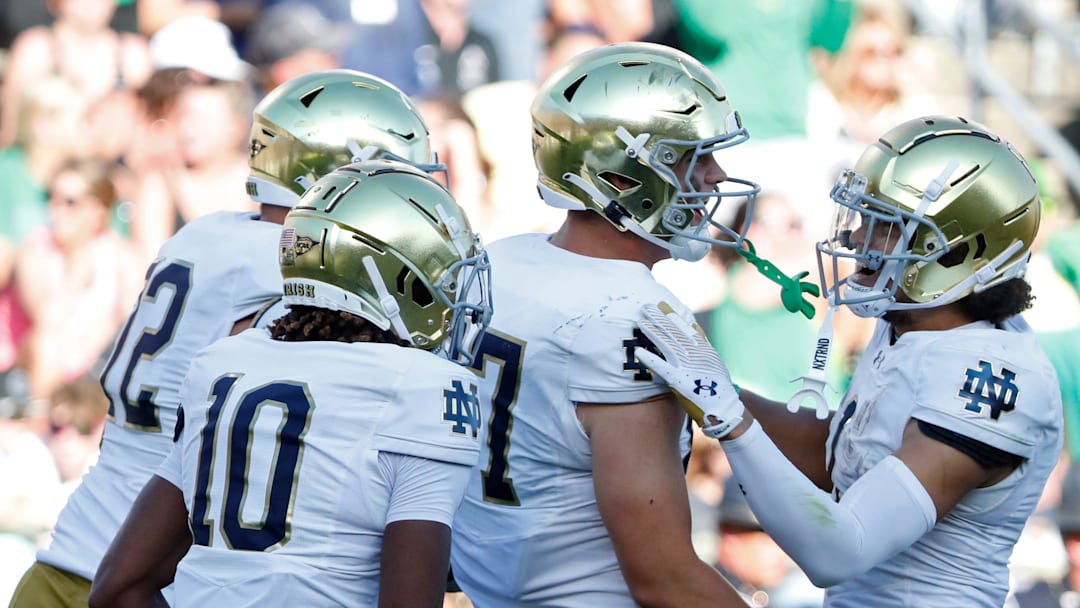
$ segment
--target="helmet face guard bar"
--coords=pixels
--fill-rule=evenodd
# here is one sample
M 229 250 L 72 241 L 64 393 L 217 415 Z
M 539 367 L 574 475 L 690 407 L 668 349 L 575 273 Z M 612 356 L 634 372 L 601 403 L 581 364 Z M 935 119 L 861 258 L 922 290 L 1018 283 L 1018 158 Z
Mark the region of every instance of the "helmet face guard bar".
M 647 160 L 650 166 L 668 182 L 678 189 L 673 199 L 661 218 L 662 228 L 673 235 L 672 241 L 698 241 L 717 246 L 741 248 L 752 217 L 755 200 L 761 189 L 757 183 L 743 179 L 730 177 L 706 191 L 697 190 L 691 179 L 700 159 L 744 142 L 750 137 L 745 128 L 740 127 L 732 133 L 700 141 L 660 140 L 654 145 L 654 151 Z M 732 226 L 716 219 L 717 213 L 725 199 L 743 199 L 748 208 L 741 226 Z M 676 175 L 674 168 L 685 155 L 689 159 L 682 179 Z
M 881 300 L 888 306 L 872 316 L 877 316 L 895 304 L 895 295 L 901 283 L 902 274 L 906 266 L 913 263 L 932 263 L 949 251 L 947 239 L 937 225 L 918 212 L 912 212 L 895 205 L 883 202 L 866 193 L 868 178 L 851 170 L 847 170 L 840 176 L 829 196 L 836 204 L 830 236 L 817 244 L 821 285 L 824 294 L 835 305 L 859 305 Z M 855 271 L 841 278 L 839 260 L 849 260 L 879 274 L 872 288 L 854 282 Z M 911 251 L 920 229 L 932 235 L 924 241 L 935 251 L 922 256 Z M 887 243 L 893 238 L 894 231 L 898 236 L 888 251 L 876 247 L 872 236 L 878 235 L 885 231 Z M 823 256 L 831 256 L 833 285 L 828 286 Z M 851 236 L 858 231 L 863 231 L 865 236 L 858 247 Z
M 488 255 L 477 237 L 473 255 L 453 264 L 435 284 L 435 295 L 452 313 L 447 336 L 438 351 L 450 360 L 468 366 L 474 363 L 481 342 L 480 338 L 490 322 L 492 315 L 491 292 L 491 267 Z M 449 294 L 456 294 L 455 301 L 451 301 Z

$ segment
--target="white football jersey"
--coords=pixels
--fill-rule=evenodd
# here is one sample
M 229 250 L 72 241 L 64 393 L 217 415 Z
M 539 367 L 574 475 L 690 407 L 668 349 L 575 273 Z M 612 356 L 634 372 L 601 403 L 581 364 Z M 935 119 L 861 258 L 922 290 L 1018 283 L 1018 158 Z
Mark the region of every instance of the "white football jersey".
M 183 430 L 178 444 L 180 476 L 194 543 L 178 567 L 174 585 L 177 607 L 370 606 L 377 605 L 382 534 L 387 523 L 401 519 L 436 520 L 449 526 L 464 491 L 469 469 L 476 460 L 481 426 L 476 377 L 467 369 L 423 350 L 387 344 L 275 341 L 262 329 L 251 329 L 213 344 L 195 358 L 183 387 Z M 405 473 L 390 474 L 379 454 L 401 454 L 436 462 L 442 478 L 457 480 L 454 486 L 433 484 L 439 491 L 418 490 Z
M 492 262 L 494 317 L 480 348 L 481 402 L 491 408 L 479 458 L 454 524 L 452 566 L 456 581 L 477 606 L 552 606 L 613 607 L 634 605 L 597 505 L 593 484 L 590 442 L 577 417 L 575 403 L 634 403 L 669 390 L 633 357 L 640 336 L 635 323 L 643 303 L 666 301 L 692 322 L 692 314 L 638 262 L 584 257 L 549 244 L 547 235 L 522 235 L 497 241 L 487 248 Z M 689 448 L 689 434 L 684 434 L 684 456 Z
M 1008 560 L 1025 523 L 1032 512 L 1062 448 L 1062 407 L 1057 376 L 1023 319 L 1015 316 L 998 329 L 985 321 L 946 331 L 906 332 L 890 345 L 891 327 L 881 320 L 859 363 L 850 386 L 831 424 L 827 460 L 836 493 L 841 494 L 879 461 L 899 448 L 906 423 L 913 417 L 1026 459 L 1012 474 L 995 485 L 970 491 L 934 528 L 913 545 L 864 574 L 827 590 L 827 607 L 902 606 L 1002 606 L 1008 589 Z
M 101 380 L 110 403 L 99 459 L 82 480 L 58 518 L 50 546 L 38 554 L 39 560 L 91 580 L 103 555 L 139 492 L 171 448 L 181 383 L 197 350 L 228 334 L 234 322 L 255 312 L 265 301 L 281 294 L 282 280 L 276 256 L 281 229 L 277 224 L 259 220 L 254 213 L 220 212 L 198 218 L 187 224 L 163 245 L 147 273 L 146 284 L 128 320 L 117 339 Z

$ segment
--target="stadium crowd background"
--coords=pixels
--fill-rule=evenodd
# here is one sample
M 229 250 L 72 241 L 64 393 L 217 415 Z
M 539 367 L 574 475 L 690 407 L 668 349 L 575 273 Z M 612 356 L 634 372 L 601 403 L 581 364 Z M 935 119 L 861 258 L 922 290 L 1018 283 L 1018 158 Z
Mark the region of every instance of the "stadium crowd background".
M 96 379 L 158 246 L 188 220 L 218 209 L 255 209 L 244 190 L 249 112 L 261 94 L 298 73 L 339 66 L 367 71 L 396 83 L 416 100 L 427 120 L 441 160 L 449 164 L 452 189 L 487 242 L 518 232 L 554 230 L 562 214 L 538 200 L 530 148 L 528 111 L 535 85 L 572 54 L 609 42 L 644 39 L 682 48 L 715 70 L 751 132 L 751 142 L 718 158 L 725 169 L 763 184 L 750 237 L 761 253 L 789 273 L 817 269 L 813 244 L 827 229 L 830 185 L 861 149 L 896 122 L 929 113 L 969 114 L 971 80 L 948 45 L 919 29 L 902 0 L 224 0 L 0 0 L 0 453 L 0 605 L 6 600 L 84 471 L 93 464 L 108 405 Z M 1032 606 L 1058 592 L 1071 564 L 1080 562 L 1080 476 L 1067 473 L 1080 452 L 1080 233 L 1076 220 L 1080 197 L 1005 111 L 992 107 L 980 119 L 1022 147 L 1043 187 L 1044 221 L 1029 275 L 1038 300 L 1028 316 L 1058 370 L 1066 409 L 1067 451 L 1013 557 L 1015 606 Z M 786 399 L 810 358 L 818 324 L 783 310 L 776 287 L 740 261 L 718 254 L 701 263 L 662 262 L 656 273 L 684 301 L 696 309 L 737 382 L 772 398 Z M 769 606 L 812 606 L 821 601 L 724 486 L 730 472 L 715 442 L 697 441 L 687 478 L 699 551 Z M 986 0 L 993 56 L 1020 85 L 1038 98 L 1046 116 L 1075 145 L 1080 138 L 1080 83 L 1064 64 L 1030 54 L 1032 32 L 1010 26 L 1009 2 Z M 838 312 L 837 345 L 829 374 L 841 388 L 871 326 Z M 1073 0 L 1041 0 L 1067 23 L 1080 23 Z M 959 19 L 962 0 L 934 3 L 942 19 Z

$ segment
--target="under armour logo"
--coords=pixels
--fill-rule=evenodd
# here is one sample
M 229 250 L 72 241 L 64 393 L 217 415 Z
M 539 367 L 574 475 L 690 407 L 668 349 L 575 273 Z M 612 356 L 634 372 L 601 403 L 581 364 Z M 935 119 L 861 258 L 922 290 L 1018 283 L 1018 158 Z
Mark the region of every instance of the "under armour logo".
M 883 350 L 879 350 L 876 355 L 872 362 L 874 367 L 879 369 L 884 359 L 885 355 Z
M 984 407 L 990 407 L 990 419 L 997 420 L 1002 412 L 1011 412 L 1015 407 L 1019 387 L 1013 382 L 1016 376 L 1015 372 L 1003 367 L 1000 376 L 994 375 L 991 363 L 980 360 L 978 369 L 966 369 L 966 380 L 957 395 L 963 399 L 967 399 L 966 410 L 982 414 Z
M 701 395 L 703 391 L 708 391 L 708 396 L 715 396 L 716 394 L 717 382 L 713 381 L 709 381 L 709 385 L 705 386 L 702 379 L 694 379 L 695 387 L 693 391 L 696 395 Z
M 451 423 L 451 431 L 456 434 L 467 435 L 467 425 L 473 439 L 477 438 L 479 429 L 481 425 L 480 407 L 477 395 L 477 386 L 471 382 L 467 391 L 460 380 L 453 380 L 451 389 L 444 390 L 443 395 L 445 402 L 445 408 L 442 421 Z

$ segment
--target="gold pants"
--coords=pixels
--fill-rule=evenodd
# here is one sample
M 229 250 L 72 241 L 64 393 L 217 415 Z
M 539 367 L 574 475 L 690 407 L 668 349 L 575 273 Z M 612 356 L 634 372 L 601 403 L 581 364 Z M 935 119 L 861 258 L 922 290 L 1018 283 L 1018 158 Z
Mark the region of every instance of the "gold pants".
M 23 576 L 13 594 L 9 608 L 86 608 L 91 587 L 91 581 L 55 567 L 36 561 Z

